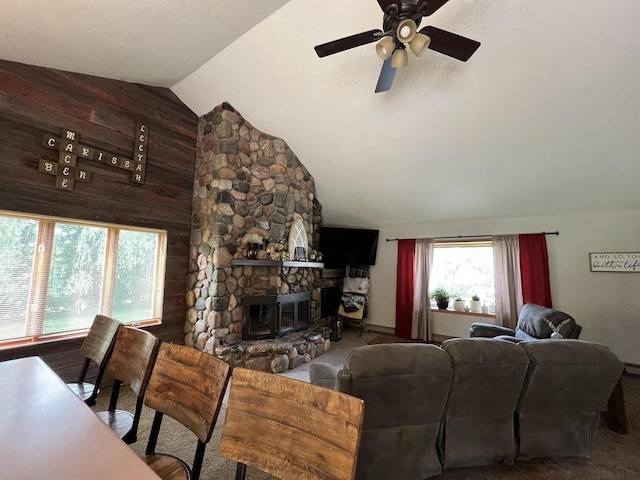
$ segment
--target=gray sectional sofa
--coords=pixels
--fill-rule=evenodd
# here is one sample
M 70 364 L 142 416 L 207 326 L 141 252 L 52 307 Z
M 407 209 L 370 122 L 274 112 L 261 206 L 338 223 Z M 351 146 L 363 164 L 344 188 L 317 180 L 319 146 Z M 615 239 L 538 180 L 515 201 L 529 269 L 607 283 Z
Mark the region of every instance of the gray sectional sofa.
M 443 469 L 498 464 L 511 464 L 515 461 L 543 457 L 572 456 L 589 457 L 594 444 L 600 411 L 605 410 L 607 400 L 624 366 L 607 347 L 579 340 L 567 339 L 515 343 L 484 338 L 449 339 L 440 346 L 424 344 L 387 344 L 358 347 L 349 354 L 342 369 L 321 363 L 310 365 L 310 378 L 312 383 L 336 389 L 363 399 L 365 403 L 365 413 L 356 473 L 356 479 L 424 479 L 439 474 Z

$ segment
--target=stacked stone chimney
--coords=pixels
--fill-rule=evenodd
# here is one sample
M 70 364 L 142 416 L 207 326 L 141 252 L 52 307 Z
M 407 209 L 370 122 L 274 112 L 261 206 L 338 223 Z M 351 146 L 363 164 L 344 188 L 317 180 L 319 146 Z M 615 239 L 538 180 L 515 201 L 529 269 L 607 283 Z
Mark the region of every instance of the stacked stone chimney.
M 243 295 L 276 295 L 309 290 L 312 296 L 312 319 L 317 320 L 320 316 L 319 302 L 320 270 L 304 267 L 232 265 L 232 259 L 245 259 L 249 245 L 242 244 L 242 237 L 248 233 L 255 233 L 265 239 L 259 258 L 267 258 L 266 247 L 286 244 L 293 218 L 302 218 L 310 246 L 317 245 L 322 207 L 315 197 L 314 179 L 289 147 L 285 141 L 262 132 L 251 125 L 230 104 L 224 103 L 199 119 L 193 197 L 192 229 L 190 245 L 189 272 L 186 301 L 188 309 L 185 327 L 185 344 L 212 354 L 217 346 L 232 344 L 242 339 Z

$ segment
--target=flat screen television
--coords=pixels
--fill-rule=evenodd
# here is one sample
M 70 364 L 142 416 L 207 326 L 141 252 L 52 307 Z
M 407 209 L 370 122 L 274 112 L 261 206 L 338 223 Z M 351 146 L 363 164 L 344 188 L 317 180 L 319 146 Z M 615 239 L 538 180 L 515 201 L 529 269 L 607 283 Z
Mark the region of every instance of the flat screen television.
M 319 235 L 319 249 L 323 256 L 322 262 L 326 265 L 353 265 L 357 264 L 374 265 L 376 260 L 377 247 L 379 230 L 358 229 L 337 227 L 321 227 Z

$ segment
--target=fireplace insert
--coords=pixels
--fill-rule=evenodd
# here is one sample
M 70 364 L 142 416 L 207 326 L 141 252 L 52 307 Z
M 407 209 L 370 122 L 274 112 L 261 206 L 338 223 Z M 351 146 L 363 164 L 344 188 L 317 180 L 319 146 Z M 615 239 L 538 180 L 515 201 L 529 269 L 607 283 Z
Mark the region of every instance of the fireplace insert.
M 309 328 L 311 323 L 311 299 L 309 291 L 285 295 L 245 296 L 243 300 L 244 311 L 243 324 L 243 340 L 277 338 L 292 332 Z

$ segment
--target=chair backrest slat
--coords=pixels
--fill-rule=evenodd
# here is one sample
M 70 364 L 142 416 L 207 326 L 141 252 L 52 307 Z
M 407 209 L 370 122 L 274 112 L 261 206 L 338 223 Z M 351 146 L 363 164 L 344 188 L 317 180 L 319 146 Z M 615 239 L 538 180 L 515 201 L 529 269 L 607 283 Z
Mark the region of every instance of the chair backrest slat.
M 364 410 L 364 401 L 346 394 L 275 374 L 236 368 L 233 372 L 220 450 L 223 456 L 257 468 L 283 479 L 349 479 L 354 477 Z
M 189 347 L 167 343 L 161 343 L 155 365 L 148 384 L 145 396 L 145 405 L 173 418 L 188 428 L 205 444 L 209 441 L 220 409 L 230 374 L 230 366 L 222 360 Z
M 146 385 L 157 354 L 159 339 L 149 332 L 131 327 L 122 326 L 118 331 L 108 367 L 107 373 L 131 388 L 139 398 L 144 394 Z
M 120 325 L 119 321 L 103 315 L 96 315 L 88 333 L 80 349 L 83 356 L 92 360 L 101 368 L 104 362 L 109 359 L 107 355 L 115 337 L 117 330 Z

